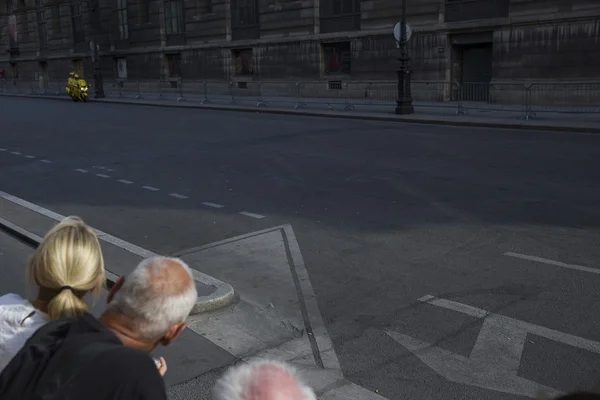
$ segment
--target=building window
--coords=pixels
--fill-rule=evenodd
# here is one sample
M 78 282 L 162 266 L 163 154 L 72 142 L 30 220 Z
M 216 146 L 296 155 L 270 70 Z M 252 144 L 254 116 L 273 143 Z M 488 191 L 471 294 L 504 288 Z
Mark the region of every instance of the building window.
M 78 4 L 74 5 L 71 5 L 71 14 L 73 35 L 73 39 L 74 43 L 80 43 L 85 42 L 85 36 L 83 28 L 82 16 L 80 12 L 80 8 Z
M 473 20 L 495 18 L 508 17 L 509 13 L 509 6 L 510 0 L 445 0 L 445 22 L 451 22 L 466 21 Z
M 75 73 L 82 77 L 84 76 L 83 72 L 83 60 L 79 59 L 75 59 L 74 61 L 73 59 L 73 68 Z
M 28 12 L 26 4 L 24 0 L 20 0 L 19 5 L 18 17 L 19 23 L 23 29 L 19 29 L 23 36 L 24 41 L 29 41 L 29 23 Z
M 18 79 L 19 77 L 19 71 L 17 63 L 10 63 L 11 75 L 12 78 L 14 79 Z
M 197 15 L 208 14 L 213 12 L 212 9 L 212 0 L 196 0 L 196 3 Z
M 181 34 L 183 31 L 182 9 L 182 5 L 180 0 L 165 0 L 164 4 L 165 8 L 165 14 L 166 34 Z
M 256 0 L 233 0 L 232 2 L 234 10 L 232 16 L 233 18 L 232 23 L 233 27 L 242 27 L 253 26 L 258 25 L 258 9 Z
M 115 58 L 115 65 L 118 79 L 127 79 L 128 75 L 127 74 L 127 69 L 126 58 L 122 57 L 120 58 Z
M 253 76 L 253 49 L 237 49 L 232 51 L 232 56 L 234 64 L 234 71 L 233 69 L 234 76 Z
M 351 62 L 352 56 L 350 44 L 349 42 L 344 42 L 342 43 L 333 43 L 323 44 L 324 68 L 326 75 L 340 75 L 342 74 L 347 75 L 351 73 Z
M 56 4 L 52 7 L 52 17 L 54 34 L 59 34 L 62 32 L 61 15 L 61 11 L 60 4 Z M 56 3 L 58 3 L 59 0 L 56 0 Z
M 40 49 L 46 48 L 47 42 L 47 35 L 45 10 L 41 0 L 36 0 L 36 13 L 38 28 L 38 33 L 39 45 Z
M 127 40 L 129 37 L 128 21 L 127 6 L 127 0 L 116 0 L 116 6 L 117 20 L 119 32 L 119 40 Z
M 232 40 L 238 40 L 257 39 L 260 37 L 258 0 L 231 0 L 232 30 Z
M 321 32 L 324 33 L 338 32 L 360 30 L 361 13 L 360 0 L 321 0 L 320 5 L 320 18 Z
M 139 23 L 149 23 L 150 21 L 150 0 L 138 0 L 138 6 L 139 10 L 138 11 Z
M 14 13 L 17 9 L 16 0 L 4 0 L 7 2 L 5 3 L 6 9 L 6 14 L 10 14 Z
M 180 54 L 166 54 L 167 74 L 167 78 L 177 78 L 181 76 L 181 59 Z
M 45 61 L 41 61 L 38 63 L 39 69 L 39 78 L 46 80 L 48 79 L 47 66 L 47 62 Z
M 17 24 L 17 19 L 15 15 L 10 15 L 8 18 L 8 30 L 7 28 L 9 39 L 9 52 L 11 56 L 19 54 L 18 35 Z

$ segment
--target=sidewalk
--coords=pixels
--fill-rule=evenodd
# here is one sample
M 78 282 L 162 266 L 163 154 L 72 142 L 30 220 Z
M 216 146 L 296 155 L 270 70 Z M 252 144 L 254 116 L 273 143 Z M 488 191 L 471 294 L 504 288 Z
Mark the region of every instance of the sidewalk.
M 105 99 L 90 99 L 91 102 L 112 103 L 134 105 L 248 112 L 270 114 L 354 119 L 378 121 L 460 126 L 498 128 L 559 131 L 590 133 L 600 133 L 600 114 L 545 112 L 539 112 L 527 120 L 523 119 L 524 111 L 517 107 L 477 104 L 470 108 L 468 103 L 464 105 L 465 115 L 456 115 L 459 108 L 455 103 L 442 104 L 436 103 L 415 103 L 415 114 L 403 116 L 394 114 L 394 104 L 360 104 L 353 100 L 347 102 L 343 99 L 302 99 L 302 103 L 295 98 L 278 97 L 262 98 L 250 97 L 211 96 L 207 98 L 200 94 L 179 93 L 176 91 L 159 93 L 139 93 L 140 99 L 136 93 L 119 93 L 108 92 Z M 70 101 L 65 95 L 47 95 L 0 93 L 0 95 L 34 98 L 43 98 Z
M 332 342 L 323 321 L 293 229 L 290 225 L 283 225 L 183 251 L 173 255 L 183 259 L 200 275 L 211 278 L 215 282 L 228 282 L 236 288 L 237 301 L 216 310 L 194 314 L 188 320 L 189 326 L 181 337 L 169 347 L 157 349 L 156 354 L 164 356 L 170 369 L 165 377 L 170 400 L 184 400 L 209 399 L 214 383 L 230 365 L 256 358 L 276 359 L 292 364 L 322 400 L 387 400 L 382 396 L 345 379 Z M 0 255 L 7 264 L 16 266 L 1 287 L 4 292 L 22 292 L 24 278 L 21 267 L 43 234 L 62 217 L 52 211 L 0 191 L 0 239 Z M 119 275 L 128 273 L 141 259 L 143 251 L 150 252 L 103 232 L 100 232 L 106 267 Z M 104 307 L 102 302 L 93 311 L 98 316 Z M 21 244 L 17 238 L 30 245 Z M 116 279 L 114 273 L 108 279 Z

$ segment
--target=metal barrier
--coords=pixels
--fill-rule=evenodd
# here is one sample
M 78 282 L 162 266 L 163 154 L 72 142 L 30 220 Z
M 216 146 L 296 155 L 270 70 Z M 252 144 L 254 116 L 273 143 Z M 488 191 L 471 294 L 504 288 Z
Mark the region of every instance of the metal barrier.
M 106 96 L 111 98 L 140 99 L 155 101 L 168 100 L 198 102 L 202 104 L 211 104 L 262 107 L 324 108 L 330 110 L 383 112 L 394 106 L 397 98 L 397 81 L 297 81 L 193 80 L 171 79 L 167 80 L 104 80 L 103 87 Z M 484 112 L 502 112 L 503 117 L 529 119 L 540 113 L 589 113 L 600 114 L 600 82 L 514 83 L 463 83 L 424 81 L 412 81 L 413 105 L 423 111 L 434 110 L 439 113 L 466 115 L 473 110 Z M 4 79 L 0 83 L 0 93 L 57 96 L 65 95 L 66 80 L 39 80 L 35 81 Z

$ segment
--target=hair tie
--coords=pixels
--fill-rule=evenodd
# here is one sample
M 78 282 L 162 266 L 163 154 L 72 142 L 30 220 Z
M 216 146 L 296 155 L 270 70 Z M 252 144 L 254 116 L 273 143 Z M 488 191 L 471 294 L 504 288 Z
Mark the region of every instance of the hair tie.
M 66 286 L 62 286 L 60 289 L 60 293 L 61 292 L 64 290 L 69 290 L 73 291 L 73 288 L 71 286 L 65 285 Z

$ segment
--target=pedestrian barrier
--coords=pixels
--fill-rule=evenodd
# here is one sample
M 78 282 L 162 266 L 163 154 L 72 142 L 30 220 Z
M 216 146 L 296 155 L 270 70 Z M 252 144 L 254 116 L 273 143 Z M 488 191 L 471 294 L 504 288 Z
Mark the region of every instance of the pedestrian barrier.
M 320 108 L 331 110 L 380 112 L 387 111 L 395 105 L 397 97 L 397 81 L 363 81 L 341 80 L 317 81 L 240 80 L 187 80 L 179 79 L 157 80 L 126 80 L 104 80 L 103 87 L 105 95 L 111 98 L 185 101 L 212 104 L 303 109 Z M 427 81 L 411 81 L 413 106 L 434 109 L 439 112 L 457 115 L 468 115 L 471 110 L 488 111 L 501 111 L 525 119 L 533 118 L 542 112 L 565 113 L 600 113 L 600 82 L 504 83 L 466 83 Z M 34 81 L 5 79 L 0 82 L 0 93 L 61 96 L 65 94 L 66 80 L 41 80 Z

